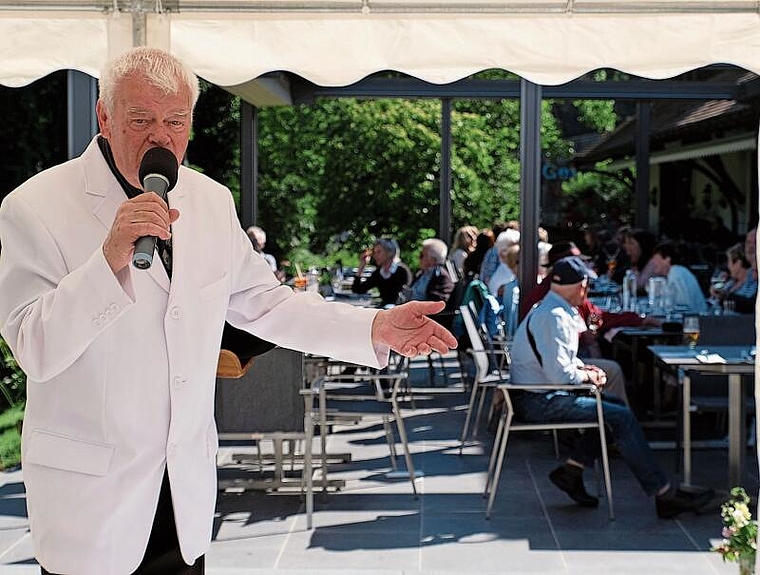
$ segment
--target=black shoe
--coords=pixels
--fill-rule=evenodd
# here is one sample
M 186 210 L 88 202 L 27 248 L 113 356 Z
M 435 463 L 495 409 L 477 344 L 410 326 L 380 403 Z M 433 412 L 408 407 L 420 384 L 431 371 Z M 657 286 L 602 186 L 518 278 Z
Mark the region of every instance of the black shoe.
M 697 512 L 714 498 L 714 491 L 711 489 L 695 491 L 687 491 L 679 487 L 672 495 L 665 494 L 656 497 L 656 510 L 658 518 L 663 519 L 670 519 L 674 518 L 683 512 Z
M 568 494 L 576 503 L 582 507 L 595 508 L 599 503 L 599 499 L 587 493 L 584 486 L 582 475 L 582 469 L 568 464 L 559 467 L 550 473 L 549 478 L 557 487 Z

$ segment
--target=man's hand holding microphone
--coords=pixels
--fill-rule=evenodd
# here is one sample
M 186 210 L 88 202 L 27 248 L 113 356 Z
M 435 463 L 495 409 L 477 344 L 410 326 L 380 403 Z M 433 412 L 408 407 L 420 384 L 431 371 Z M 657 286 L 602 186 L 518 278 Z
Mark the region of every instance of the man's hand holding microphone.
M 146 192 L 126 201 L 118 208 L 114 221 L 102 248 L 106 260 L 114 273 L 119 272 L 132 262 L 137 267 L 143 269 L 150 267 L 157 237 L 165 241 L 171 237 L 170 225 L 179 218 L 179 211 L 168 206 L 165 194 L 177 184 L 178 164 L 175 156 L 168 149 L 156 147 L 148 150 L 142 159 L 139 172 L 140 180 Z

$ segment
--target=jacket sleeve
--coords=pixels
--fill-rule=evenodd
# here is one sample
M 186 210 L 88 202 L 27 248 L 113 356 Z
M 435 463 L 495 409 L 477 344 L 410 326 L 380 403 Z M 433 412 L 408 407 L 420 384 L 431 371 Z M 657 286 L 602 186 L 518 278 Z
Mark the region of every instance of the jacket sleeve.
M 432 301 L 441 301 L 448 302 L 450 296 L 454 288 L 454 283 L 446 270 L 442 268 L 438 268 L 436 273 L 431 279 L 427 289 L 427 300 Z
M 67 268 L 57 242 L 31 206 L 18 194 L 10 194 L 0 208 L 0 312 L 1 332 L 22 369 L 32 380 L 45 381 L 59 374 L 80 357 L 95 339 L 134 304 L 129 292 L 131 286 L 128 269 L 118 279 L 112 272 L 105 259 L 100 245 L 82 265 L 72 271 Z

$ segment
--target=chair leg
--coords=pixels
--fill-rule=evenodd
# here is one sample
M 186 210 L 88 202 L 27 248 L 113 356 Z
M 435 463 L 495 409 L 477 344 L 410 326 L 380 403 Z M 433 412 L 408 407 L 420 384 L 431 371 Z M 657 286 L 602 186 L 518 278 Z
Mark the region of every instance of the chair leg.
M 327 476 L 327 449 L 326 445 L 327 427 L 326 404 L 326 397 L 323 390 L 320 390 L 319 401 L 320 440 L 321 455 L 322 461 L 322 467 L 321 471 L 322 479 L 322 488 L 323 492 L 326 492 L 328 483 Z
M 395 438 L 393 435 L 390 425 L 388 417 L 384 416 L 382 419 L 383 426 L 386 438 L 389 448 L 391 465 L 394 471 L 398 470 L 397 457 L 397 453 L 395 445 Z
M 478 407 L 473 423 L 473 428 L 472 435 L 477 436 L 478 434 L 479 422 L 481 418 L 487 392 L 487 388 L 481 386 L 482 388 L 480 391 L 480 398 L 478 403 Z
M 444 386 L 446 386 L 448 382 L 448 376 L 445 365 L 444 358 L 443 354 L 437 354 L 438 356 L 440 366 L 441 370 L 443 376 Z
M 512 417 L 511 411 L 507 416 L 504 426 L 503 433 L 504 437 L 499 444 L 499 450 L 498 457 L 492 480 L 486 511 L 486 519 L 490 519 L 492 509 L 496 494 L 498 490 L 498 486 L 503 465 Z
M 417 492 L 415 480 L 415 469 L 412 461 L 411 454 L 409 449 L 408 440 L 402 416 L 401 415 L 397 404 L 394 400 L 392 403 L 395 421 L 402 444 L 404 450 L 404 454 L 406 465 L 415 499 L 417 499 L 418 494 Z
M 312 414 L 313 406 L 313 396 L 309 395 L 305 395 L 305 412 L 304 416 L 305 434 L 303 479 L 305 479 L 306 514 L 307 530 L 312 530 L 313 500 L 312 456 L 312 444 L 314 427 Z
M 560 456 L 559 446 L 558 433 L 558 432 L 556 428 L 552 429 L 552 433 L 554 446 L 555 456 L 558 460 Z
M 493 473 L 494 471 L 497 455 L 502 440 L 504 439 L 503 434 L 508 415 L 506 409 L 504 409 L 500 416 L 489 461 L 485 487 L 483 495 L 484 498 L 489 495 L 489 491 L 492 486 Z
M 461 455 L 464 444 L 468 436 L 468 432 L 473 409 L 477 397 L 479 385 L 476 379 L 472 385 L 467 411 L 460 438 L 459 454 Z
M 614 520 L 614 512 L 612 496 L 611 479 L 609 467 L 609 462 L 606 439 L 606 433 L 604 424 L 603 411 L 601 396 L 597 390 L 597 416 L 599 424 L 599 432 L 601 453 L 608 507 L 609 515 L 610 520 Z
M 435 387 L 435 370 L 432 358 L 429 353 L 427 357 L 428 369 L 428 378 L 430 387 Z

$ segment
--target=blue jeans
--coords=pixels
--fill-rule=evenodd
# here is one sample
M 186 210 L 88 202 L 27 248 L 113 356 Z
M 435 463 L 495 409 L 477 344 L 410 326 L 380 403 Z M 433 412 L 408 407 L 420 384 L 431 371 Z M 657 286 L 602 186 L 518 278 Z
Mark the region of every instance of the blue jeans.
M 611 431 L 611 435 L 621 455 L 634 474 L 647 495 L 653 495 L 669 483 L 669 477 L 655 460 L 639 424 L 631 410 L 614 397 L 605 396 L 603 400 L 603 410 L 606 427 Z M 518 391 L 510 393 L 517 418 L 527 422 L 559 421 L 590 422 L 597 420 L 596 401 L 594 397 L 583 392 L 576 393 L 560 390 L 545 392 Z M 589 466 L 599 455 L 599 434 L 586 432 L 582 435 L 569 458 Z

